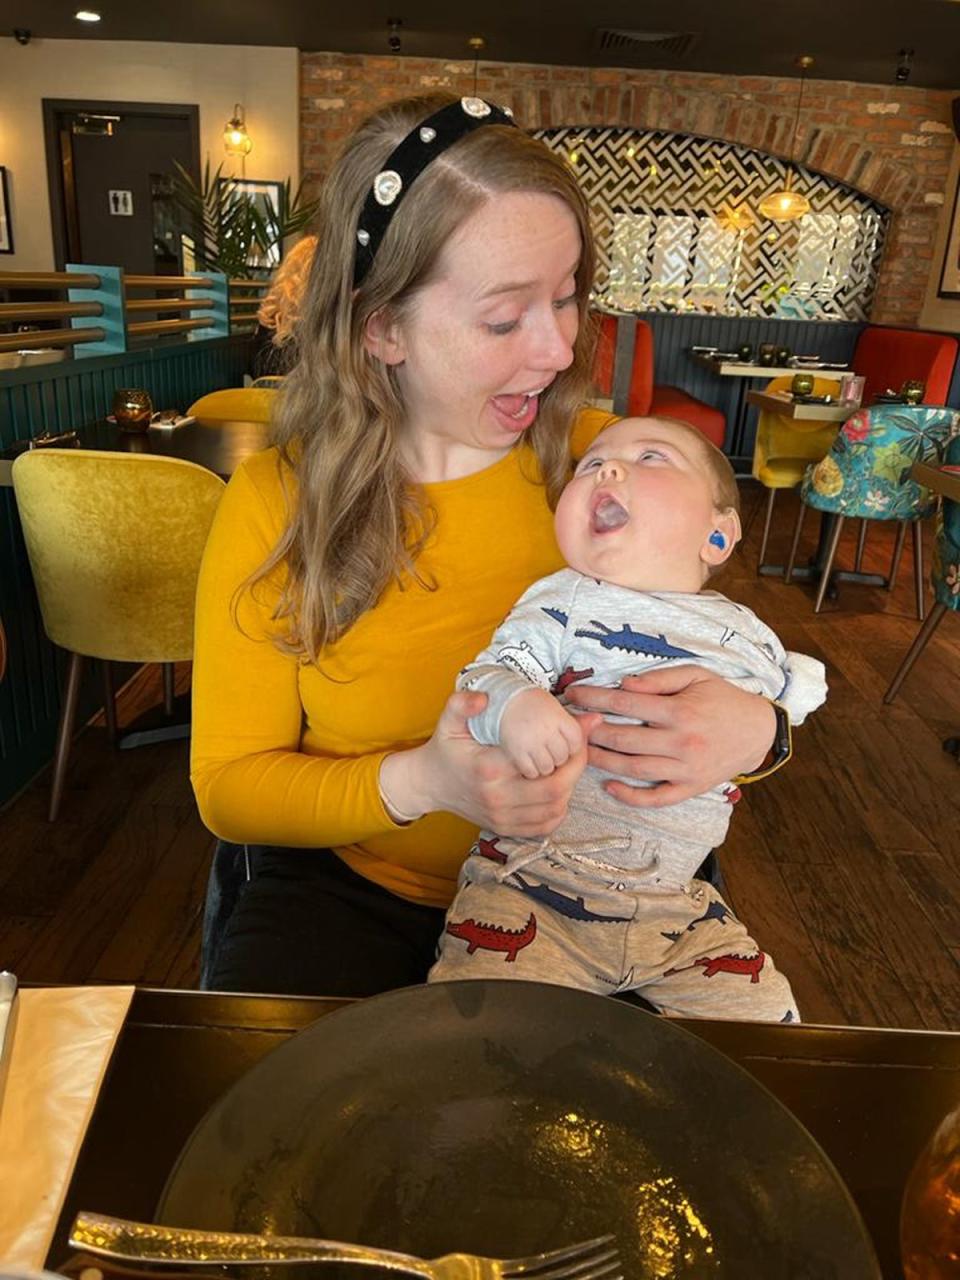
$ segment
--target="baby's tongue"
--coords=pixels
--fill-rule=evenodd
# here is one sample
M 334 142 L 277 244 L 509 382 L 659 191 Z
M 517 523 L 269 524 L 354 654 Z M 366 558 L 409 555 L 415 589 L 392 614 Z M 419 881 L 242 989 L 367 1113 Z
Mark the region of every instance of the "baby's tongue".
M 500 411 L 510 416 L 517 416 L 523 407 L 527 398 L 523 392 L 519 394 L 509 394 L 499 395 L 492 398 L 494 403 Z
M 593 514 L 593 523 L 595 531 L 600 532 L 621 527 L 627 523 L 629 516 L 625 508 L 613 498 L 606 497 L 599 504 Z

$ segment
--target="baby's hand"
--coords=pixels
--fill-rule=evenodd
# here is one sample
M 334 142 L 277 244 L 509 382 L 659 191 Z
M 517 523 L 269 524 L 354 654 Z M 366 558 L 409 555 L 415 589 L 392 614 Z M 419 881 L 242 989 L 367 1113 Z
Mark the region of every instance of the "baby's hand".
M 550 775 L 581 748 L 583 740 L 581 728 L 575 717 L 565 710 L 553 695 L 542 689 L 533 688 L 514 695 L 507 704 L 500 721 L 500 745 L 524 778 L 533 779 Z

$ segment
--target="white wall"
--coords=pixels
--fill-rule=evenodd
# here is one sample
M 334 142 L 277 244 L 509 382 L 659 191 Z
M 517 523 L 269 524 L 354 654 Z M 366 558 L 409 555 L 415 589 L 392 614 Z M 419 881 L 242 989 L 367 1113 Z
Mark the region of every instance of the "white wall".
M 960 299 L 939 298 L 937 294 L 950 226 L 950 222 L 954 212 L 954 198 L 960 178 L 960 145 L 954 148 L 950 173 L 947 183 L 944 203 L 939 221 L 934 251 L 934 259 L 927 286 L 924 305 L 919 324 L 923 328 L 960 334 Z M 960 217 L 960 204 L 956 211 Z
M 199 108 L 201 169 L 209 154 L 212 170 L 224 159 L 224 174 L 239 173 L 240 159 L 224 155 L 222 132 L 236 102 L 242 102 L 254 148 L 246 160 L 246 176 L 266 180 L 299 179 L 299 56 L 296 48 L 94 40 L 33 40 L 27 47 L 8 37 L 0 38 L 0 165 L 6 166 L 15 254 L 0 256 L 0 270 L 53 270 L 54 265 L 41 101 L 45 98 L 72 100 L 196 104 Z

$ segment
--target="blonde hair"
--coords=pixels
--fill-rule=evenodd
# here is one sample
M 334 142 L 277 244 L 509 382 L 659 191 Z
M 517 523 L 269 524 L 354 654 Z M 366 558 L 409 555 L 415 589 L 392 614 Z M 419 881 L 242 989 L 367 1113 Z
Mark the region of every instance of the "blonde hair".
M 260 325 L 274 331 L 272 341 L 275 346 L 281 346 L 290 340 L 301 312 L 302 303 L 317 241 L 317 236 L 307 235 L 297 242 L 282 261 L 272 277 L 269 291 L 264 295 L 257 313 L 257 319 Z
M 490 125 L 476 130 L 449 146 L 422 173 L 395 212 L 366 277 L 354 292 L 353 273 L 358 217 L 370 185 L 394 147 L 420 122 L 455 99 L 444 93 L 389 104 L 367 119 L 349 140 L 323 186 L 317 228 L 318 242 L 296 340 L 299 360 L 287 378 L 275 422 L 275 436 L 284 462 L 294 471 L 297 491 L 291 498 L 287 525 L 273 553 L 252 579 L 254 583 L 281 569 L 276 619 L 283 623 L 280 647 L 315 661 L 321 649 L 343 636 L 353 623 L 377 603 L 389 582 L 417 576 L 416 563 L 434 520 L 421 489 L 410 481 L 398 446 L 406 412 L 395 369 L 370 356 L 363 341 L 368 320 L 381 310 L 391 322 L 402 322 L 420 291 L 433 280 L 443 246 L 466 219 L 486 201 L 503 192 L 538 192 L 560 197 L 575 215 L 583 245 L 575 283 L 580 323 L 572 364 L 542 394 L 537 419 L 525 435 L 532 452 L 531 475 L 544 484 L 546 500 L 554 506 L 568 474 L 570 426 L 589 389 L 595 330 L 587 315 L 595 257 L 585 199 L 567 165 L 544 145 L 513 126 Z

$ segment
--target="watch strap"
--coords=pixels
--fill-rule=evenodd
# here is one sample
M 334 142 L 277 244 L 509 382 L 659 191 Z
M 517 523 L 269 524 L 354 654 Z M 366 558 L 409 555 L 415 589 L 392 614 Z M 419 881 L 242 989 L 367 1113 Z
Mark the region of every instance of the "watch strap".
M 738 786 L 752 783 L 766 778 L 782 767 L 791 757 L 793 753 L 792 730 L 789 712 L 778 702 L 771 700 L 776 716 L 776 728 L 774 741 L 770 752 L 765 760 L 756 770 L 739 775 L 732 780 Z

